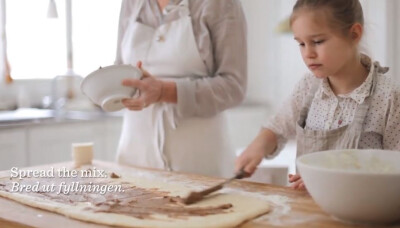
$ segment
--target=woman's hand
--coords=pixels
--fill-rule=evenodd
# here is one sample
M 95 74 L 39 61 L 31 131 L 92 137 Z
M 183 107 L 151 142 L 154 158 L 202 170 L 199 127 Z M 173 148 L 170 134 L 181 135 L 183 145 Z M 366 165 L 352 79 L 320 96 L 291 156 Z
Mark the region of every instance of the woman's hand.
M 163 94 L 163 82 L 157 79 L 149 73 L 142 68 L 142 63 L 140 60 L 137 64 L 137 67 L 142 71 L 143 75 L 141 79 L 126 79 L 122 81 L 122 85 L 132 87 L 138 89 L 139 91 L 138 93 L 139 95 L 129 99 L 123 99 L 122 102 L 123 105 L 130 110 L 138 111 L 143 109 L 152 104 L 160 101 Z
M 304 183 L 300 175 L 296 174 L 292 175 L 294 174 L 289 174 L 289 183 L 292 183 L 291 187 L 294 189 L 302 190 L 306 190 L 305 184 Z

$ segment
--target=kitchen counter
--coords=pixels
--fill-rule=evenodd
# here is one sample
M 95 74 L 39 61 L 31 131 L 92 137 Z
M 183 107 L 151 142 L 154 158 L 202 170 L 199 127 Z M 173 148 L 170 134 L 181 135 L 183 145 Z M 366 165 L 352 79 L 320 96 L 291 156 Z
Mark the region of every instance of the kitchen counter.
M 98 120 L 108 118 L 121 118 L 124 112 L 119 112 L 107 113 L 100 110 L 86 111 L 63 111 L 55 112 L 54 110 L 46 109 L 37 109 L 29 108 L 27 109 L 20 109 L 12 111 L 0 111 L 0 129 L 13 128 L 23 127 L 35 125 L 54 124 L 74 122 Z
M 270 213 L 243 224 L 242 228 L 284 227 L 322 227 L 326 228 L 357 227 L 362 227 L 364 226 L 350 224 L 341 222 L 334 219 L 322 211 L 315 203 L 308 193 L 304 191 L 293 190 L 287 187 L 283 187 L 258 183 L 242 181 L 235 181 L 227 186 L 227 189 L 238 191 L 250 194 L 258 194 L 266 198 L 272 206 L 272 210 Z M 29 207 L 7 199 L 0 197 L 0 227 L 18 228 L 23 227 L 53 227 L 57 224 L 67 227 L 100 228 L 110 226 L 99 225 L 83 222 L 65 217 L 65 216 Z M 223 179 L 197 175 L 163 171 L 152 169 L 142 169 L 123 166 L 113 163 L 95 161 L 94 164 L 97 168 L 112 170 L 116 172 L 121 171 L 137 172 L 149 175 L 156 175 L 165 179 L 169 178 L 174 181 L 197 186 L 210 186 L 219 182 Z M 70 166 L 73 165 L 69 162 L 67 163 L 50 164 L 39 168 Z M 389 227 L 400 227 L 400 223 L 399 225 Z

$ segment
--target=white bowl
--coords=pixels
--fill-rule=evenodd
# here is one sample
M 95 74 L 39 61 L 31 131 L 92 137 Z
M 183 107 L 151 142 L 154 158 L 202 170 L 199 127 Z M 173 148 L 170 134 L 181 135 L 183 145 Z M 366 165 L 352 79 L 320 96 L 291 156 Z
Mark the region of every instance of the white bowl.
M 122 85 L 122 80 L 130 78 L 133 79 L 140 79 L 142 76 L 142 72 L 137 68 L 131 65 L 113 65 L 101 68 L 91 73 L 85 77 L 81 84 L 81 89 L 84 94 L 89 97 L 91 101 L 98 105 L 102 107 L 103 110 L 108 112 L 117 111 L 123 109 L 124 107 L 120 100 L 127 98 L 131 98 L 136 91 L 136 89 Z
M 332 150 L 307 154 L 302 156 L 297 159 L 297 166 L 307 189 L 315 201 L 323 210 L 337 218 L 348 221 L 366 223 L 391 223 L 396 221 L 400 221 L 400 152 L 383 150 Z

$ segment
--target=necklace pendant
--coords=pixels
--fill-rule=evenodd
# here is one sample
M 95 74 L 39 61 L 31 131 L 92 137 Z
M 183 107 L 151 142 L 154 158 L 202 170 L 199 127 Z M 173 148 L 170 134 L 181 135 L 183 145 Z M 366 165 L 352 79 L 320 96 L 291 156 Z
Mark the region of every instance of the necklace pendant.
M 156 41 L 161 42 L 163 42 L 165 39 L 163 35 L 158 35 Z

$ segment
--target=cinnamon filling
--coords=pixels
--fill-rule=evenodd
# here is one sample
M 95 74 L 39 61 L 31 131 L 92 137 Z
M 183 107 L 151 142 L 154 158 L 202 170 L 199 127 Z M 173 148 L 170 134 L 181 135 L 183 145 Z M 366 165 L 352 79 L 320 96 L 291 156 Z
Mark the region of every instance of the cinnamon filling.
M 102 178 L 84 178 L 24 178 L 26 179 L 12 181 L 8 180 L 0 179 L 0 191 L 13 192 L 13 182 L 18 182 L 20 186 L 30 186 L 35 185 L 47 186 L 52 185 L 56 187 L 50 190 L 41 187 L 39 191 L 34 191 L 30 188 L 16 193 L 29 195 L 43 199 L 71 205 L 76 205 L 79 203 L 89 203 L 85 210 L 96 212 L 111 213 L 126 215 L 141 219 L 149 218 L 154 220 L 156 214 L 175 218 L 184 219 L 194 216 L 204 216 L 225 213 L 230 213 L 228 209 L 232 208 L 232 204 L 223 204 L 216 206 L 199 207 L 194 206 L 186 206 L 179 196 L 170 196 L 169 192 L 161 191 L 156 188 L 146 189 L 134 186 L 130 183 L 113 181 Z M 112 185 L 116 185 L 120 186 L 119 192 L 108 191 L 103 194 L 96 192 L 86 191 L 95 185 L 100 189 Z M 61 186 L 64 181 L 64 186 L 74 186 L 68 191 L 62 191 Z M 116 178 L 115 176 L 110 178 Z

